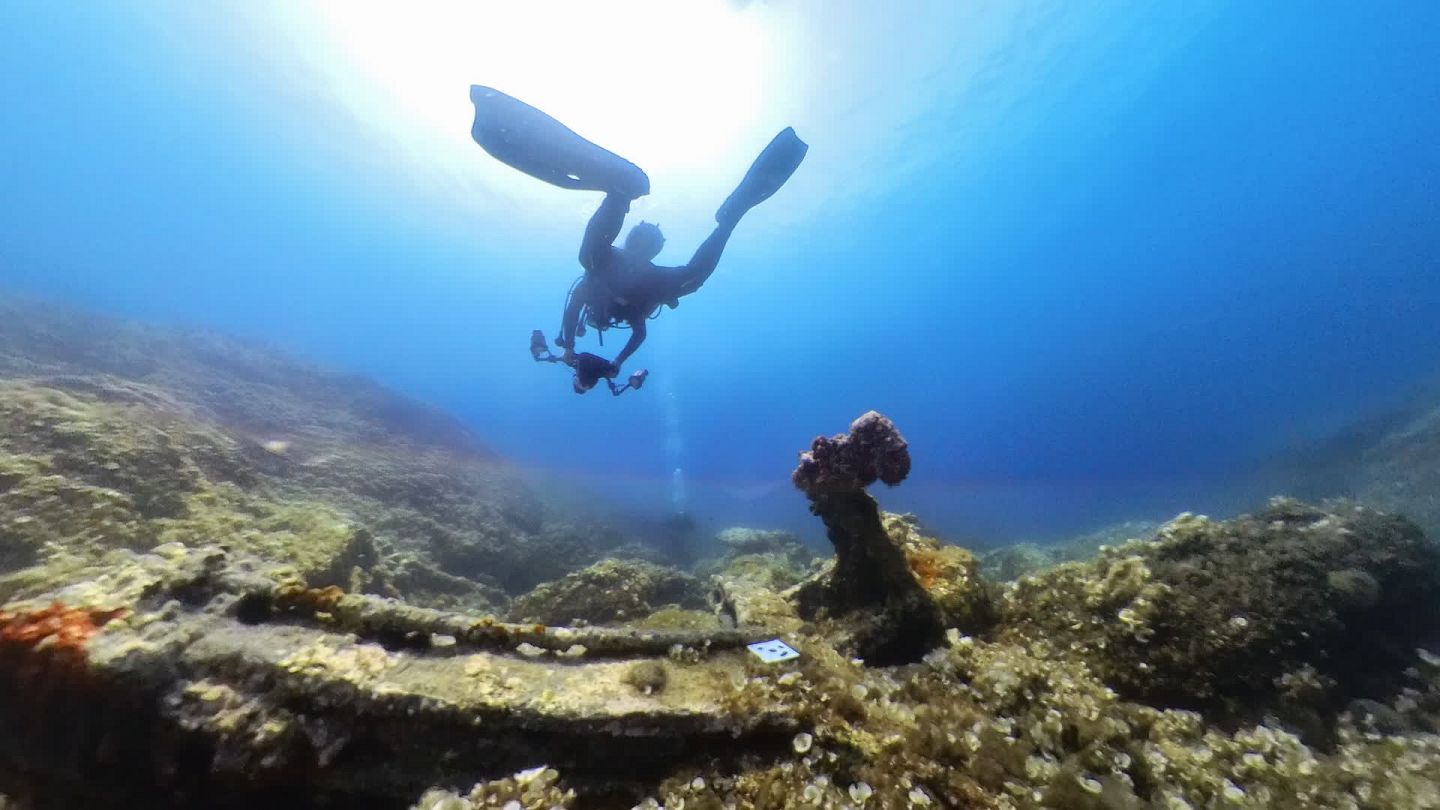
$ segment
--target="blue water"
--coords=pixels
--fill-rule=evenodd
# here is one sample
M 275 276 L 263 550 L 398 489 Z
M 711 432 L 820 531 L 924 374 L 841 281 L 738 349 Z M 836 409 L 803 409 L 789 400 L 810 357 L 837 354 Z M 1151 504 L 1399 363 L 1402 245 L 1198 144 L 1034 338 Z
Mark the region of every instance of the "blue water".
M 575 396 L 560 369 L 533 364 L 525 349 L 531 328 L 556 329 L 581 230 L 600 195 L 551 189 L 495 163 L 468 139 L 470 83 L 504 85 L 504 76 L 406 72 L 406 59 L 376 64 L 386 31 L 345 50 L 330 33 L 338 10 L 254 3 L 0 4 L 0 285 L 116 314 L 258 337 L 324 364 L 360 371 L 459 414 L 499 451 L 573 497 L 663 515 L 678 497 L 706 524 L 814 527 L 788 477 L 796 452 L 872 407 L 891 416 L 910 440 L 916 464 L 910 482 L 879 495 L 888 508 L 913 510 L 951 537 L 979 542 L 1064 534 L 1131 517 L 1242 509 L 1273 493 L 1253 473 L 1271 454 L 1384 406 L 1440 373 L 1440 12 L 1436 3 L 942 3 L 825 5 L 775 1 L 720 7 L 776 44 L 758 78 L 743 71 L 746 56 L 654 60 L 654 77 L 611 67 L 605 54 L 649 48 L 644 38 L 555 53 L 544 29 L 501 32 L 615 103 L 615 115 L 652 125 L 673 145 L 664 152 L 642 137 L 609 145 L 651 171 L 656 186 L 636 214 L 662 223 L 671 239 L 661 262 L 680 263 L 706 231 L 710 214 L 774 131 L 792 124 L 812 148 L 792 183 L 745 218 L 711 282 L 651 325 L 651 338 L 627 368 L 649 367 L 651 382 L 637 394 Z M 742 104 L 721 93 L 677 112 L 676 80 L 717 88 L 729 70 L 759 95 Z M 415 30 L 418 62 L 463 41 L 433 8 Z M 454 119 L 408 118 L 396 99 L 437 93 L 453 92 Z M 734 123 L 695 166 L 675 144 L 715 134 L 714 122 Z M 704 36 L 679 27 L 649 33 L 650 43 Z M 560 95 L 525 99 L 567 119 Z

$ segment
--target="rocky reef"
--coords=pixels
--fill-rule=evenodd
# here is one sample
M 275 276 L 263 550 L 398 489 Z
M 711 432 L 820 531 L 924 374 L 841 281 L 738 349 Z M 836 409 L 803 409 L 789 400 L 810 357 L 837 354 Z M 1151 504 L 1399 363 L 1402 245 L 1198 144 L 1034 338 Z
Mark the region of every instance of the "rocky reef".
M 741 612 L 734 630 L 670 631 L 554 627 L 413 607 L 391 599 L 307 586 L 290 570 L 222 549 L 169 543 L 142 554 L 120 551 L 110 572 L 7 605 L 0 614 L 0 781 L 22 806 L 247 806 L 257 801 L 385 807 L 612 807 L 960 806 L 993 808 L 1215 806 L 1421 808 L 1440 800 L 1440 657 L 1411 649 L 1408 657 L 1348 663 L 1348 703 L 1322 693 L 1343 683 L 1315 649 L 1272 662 L 1217 655 L 1209 676 L 1222 685 L 1253 669 L 1280 673 L 1264 698 L 1277 711 L 1233 714 L 1223 723 L 1207 712 L 1174 706 L 1119 672 L 1137 653 L 1084 626 L 1069 632 L 1091 644 L 1079 649 L 1035 630 L 1061 608 L 1059 622 L 1089 610 L 1125 630 L 1124 605 L 1065 591 L 1037 605 L 1023 583 L 1004 594 L 993 628 L 981 637 L 950 628 L 916 664 L 878 667 L 836 651 L 847 635 L 799 620 L 793 596 L 776 595 L 767 613 Z M 1286 502 L 1261 515 L 1217 523 L 1184 517 L 1168 525 L 1151 553 L 1159 566 L 1169 542 L 1224 542 L 1266 525 L 1270 542 L 1302 543 L 1331 523 L 1362 553 L 1397 566 L 1371 575 L 1405 594 L 1396 570 L 1432 577 L 1406 565 L 1434 553 L 1397 519 L 1368 513 L 1327 513 Z M 1134 569 L 1101 559 L 1063 573 L 1084 594 L 1137 594 Z M 800 655 L 768 665 L 743 649 L 782 626 L 754 621 L 788 614 L 794 621 L 781 635 Z M 1152 662 L 1214 637 L 1210 627 L 1158 641 Z M 1255 562 L 1239 549 L 1216 573 L 1239 576 Z M 1283 709 L 1299 696 L 1312 712 L 1306 723 L 1293 724 Z M 1173 683 L 1179 673 L 1151 665 Z
M 891 420 L 873 412 L 803 453 L 793 477 L 836 551 L 822 560 L 790 534 L 734 528 L 718 538 L 721 554 L 689 572 L 611 554 L 628 540 L 551 509 L 460 426 L 375 388 L 207 337 L 176 343 L 151 329 L 114 325 L 109 336 L 57 313 L 8 307 L 0 329 L 0 800 L 5 808 L 154 807 L 600 808 L 941 807 L 1008 808 L 1428 808 L 1440 804 L 1440 549 L 1407 519 L 1353 504 L 1274 500 L 1255 513 L 1221 521 L 1190 515 L 1060 554 L 982 560 L 931 535 L 917 517 L 885 512 L 867 486 L 904 483 L 911 449 Z M 746 648 L 757 641 L 795 652 L 767 660 Z
M 432 606 L 503 611 L 510 597 L 596 561 L 620 538 L 543 503 L 516 472 L 454 419 L 362 379 L 309 367 L 274 352 L 207 334 L 178 334 L 36 304 L 0 302 L 0 597 L 21 596 L 83 571 L 106 569 L 108 555 L 119 549 L 144 550 L 166 542 L 211 543 L 290 564 L 316 582 L 393 596 Z
M 1005 593 L 1000 640 L 1025 645 L 1037 655 L 1074 658 L 1123 695 L 1153 704 L 1194 709 L 1213 719 L 1239 722 L 1280 714 L 1306 730 L 1315 730 L 1355 698 L 1394 692 L 1418 645 L 1435 640 L 1440 623 L 1440 603 L 1429 596 L 1440 588 L 1440 548 L 1406 520 L 1351 505 L 1323 509 L 1278 498 L 1260 512 L 1223 523 L 1185 514 L 1163 527 L 1152 541 L 1137 541 L 1104 550 L 1093 562 L 1067 564 L 1020 580 Z

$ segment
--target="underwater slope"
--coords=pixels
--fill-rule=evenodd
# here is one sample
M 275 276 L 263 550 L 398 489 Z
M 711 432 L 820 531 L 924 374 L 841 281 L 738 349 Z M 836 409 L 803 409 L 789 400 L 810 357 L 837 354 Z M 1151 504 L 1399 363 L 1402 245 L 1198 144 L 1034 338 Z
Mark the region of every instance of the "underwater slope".
M 1307 498 L 1347 497 L 1382 510 L 1402 514 L 1418 523 L 1430 536 L 1440 536 L 1440 390 L 1432 387 L 1428 394 L 1409 403 L 1405 408 L 1391 411 L 1351 425 L 1327 439 L 1274 462 L 1275 476 L 1286 482 L 1289 489 Z
M 163 330 L 28 301 L 0 301 L 0 593 L 22 592 L 59 574 L 101 565 L 115 549 L 143 550 L 168 542 L 218 542 L 292 565 L 316 580 L 432 604 L 503 609 L 511 592 L 518 593 L 597 559 L 591 531 L 577 529 L 539 500 L 511 468 L 456 419 L 359 377 L 317 369 L 267 349 L 209 334 Z
M 379 443 L 441 450 L 462 456 L 485 457 L 492 454 L 469 429 L 448 414 L 397 394 L 365 377 L 320 369 L 275 350 L 206 332 L 163 329 L 36 301 L 0 296 L 0 377 L 108 376 L 148 385 L 161 390 L 199 415 L 258 441 Z

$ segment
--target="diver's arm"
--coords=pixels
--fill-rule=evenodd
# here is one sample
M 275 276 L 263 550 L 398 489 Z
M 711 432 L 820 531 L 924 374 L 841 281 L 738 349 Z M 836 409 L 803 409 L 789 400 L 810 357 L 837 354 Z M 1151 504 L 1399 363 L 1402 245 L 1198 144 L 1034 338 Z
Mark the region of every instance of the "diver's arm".
M 618 236 L 630 206 L 630 199 L 611 193 L 606 195 L 600 206 L 590 220 L 587 226 L 579 253 L 579 262 L 588 272 L 596 272 L 597 260 L 601 252 L 609 248 Z
M 617 373 L 622 366 L 626 359 L 632 355 L 640 346 L 646 338 L 646 319 L 643 317 L 631 323 L 631 335 L 624 348 L 616 357 L 613 363 Z

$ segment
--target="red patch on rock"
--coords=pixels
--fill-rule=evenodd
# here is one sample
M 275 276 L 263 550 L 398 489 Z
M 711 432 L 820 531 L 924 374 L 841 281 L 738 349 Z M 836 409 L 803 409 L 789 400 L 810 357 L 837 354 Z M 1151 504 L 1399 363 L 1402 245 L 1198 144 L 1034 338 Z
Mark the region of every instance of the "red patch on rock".
M 128 613 L 127 609 L 100 611 L 70 607 L 55 601 L 49 606 L 36 611 L 20 612 L 0 611 L 0 650 L 7 658 L 15 654 L 42 659 L 31 663 L 47 667 L 67 667 L 81 665 L 85 659 L 85 646 L 91 636 L 107 623 Z

